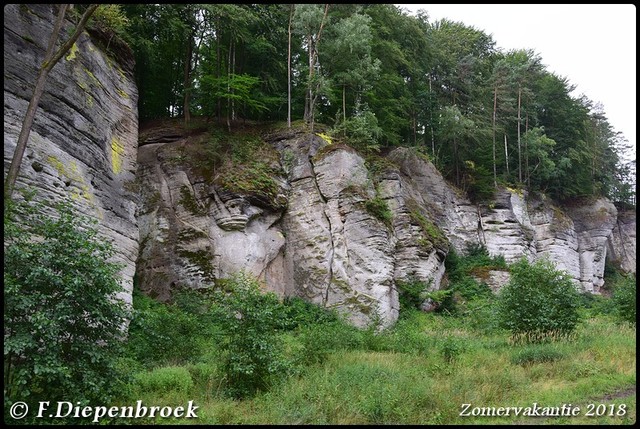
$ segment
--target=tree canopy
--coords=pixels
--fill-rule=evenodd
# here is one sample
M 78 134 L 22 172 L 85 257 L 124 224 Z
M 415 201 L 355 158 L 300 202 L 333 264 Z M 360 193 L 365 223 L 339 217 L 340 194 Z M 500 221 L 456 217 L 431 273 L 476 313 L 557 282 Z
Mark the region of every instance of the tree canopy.
M 621 202 L 636 203 L 630 184 L 632 167 L 620 157 L 625 138 L 614 131 L 601 107 L 584 96 L 574 97 L 569 79 L 546 70 L 538 53 L 525 49 L 504 52 L 489 35 L 473 27 L 446 19 L 432 21 L 425 10 L 414 16 L 391 4 L 282 5 L 278 4 L 152 5 L 120 5 L 128 26 L 124 36 L 133 48 L 137 59 L 136 77 L 140 92 L 140 120 L 168 117 L 208 116 L 230 126 L 234 119 L 285 121 L 288 115 L 288 82 L 291 78 L 291 117 L 347 130 L 359 121 L 376 127 L 375 138 L 366 147 L 421 146 L 447 178 L 468 192 L 482 183 L 491 189 L 475 189 L 484 195 L 500 184 L 545 192 L 560 200 L 603 195 Z

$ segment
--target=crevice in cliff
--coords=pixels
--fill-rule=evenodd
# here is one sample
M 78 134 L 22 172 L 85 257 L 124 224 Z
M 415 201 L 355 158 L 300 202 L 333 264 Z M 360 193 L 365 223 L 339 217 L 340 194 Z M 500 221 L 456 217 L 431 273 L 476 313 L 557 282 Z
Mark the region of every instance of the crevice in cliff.
M 618 234 L 620 239 L 620 247 L 621 245 L 624 260 L 630 260 L 626 251 L 624 238 L 622 234 L 622 230 L 620 224 L 620 216 L 617 216 L 616 221 L 616 225 L 618 230 Z M 613 236 L 613 231 L 612 234 Z
M 329 238 L 330 248 L 328 256 L 327 254 L 328 264 L 328 279 L 323 296 L 323 306 L 327 305 L 330 288 L 333 280 L 333 261 L 335 250 L 335 244 L 333 238 L 333 227 L 330 218 L 326 213 L 328 200 L 321 191 L 321 190 L 317 181 L 317 175 L 314 163 L 310 156 L 309 161 L 311 167 L 313 183 L 323 204 L 322 212 L 329 226 Z

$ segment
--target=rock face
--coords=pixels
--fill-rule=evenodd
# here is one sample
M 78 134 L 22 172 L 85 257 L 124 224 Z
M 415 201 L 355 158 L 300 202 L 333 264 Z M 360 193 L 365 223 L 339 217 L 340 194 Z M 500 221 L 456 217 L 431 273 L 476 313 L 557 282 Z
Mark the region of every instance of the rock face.
M 363 327 L 375 322 L 383 327 L 391 325 L 399 316 L 398 282 L 413 279 L 423 281 L 433 289 L 439 288 L 448 244 L 442 231 L 429 220 L 429 212 L 421 205 L 419 192 L 408 193 L 410 185 L 395 167 L 389 165 L 381 177 L 373 178 L 360 155 L 347 146 L 331 145 L 320 137 L 299 132 L 281 133 L 265 140 L 281 161 L 271 171 L 281 171 L 274 176 L 278 187 L 274 202 L 257 197 L 254 193 L 222 186 L 218 176 L 205 177 L 202 170 L 194 167 L 195 158 L 188 153 L 200 153 L 202 146 L 198 136 L 174 129 L 158 129 L 142 134 L 139 152 L 138 181 L 142 197 L 138 215 L 141 241 L 138 276 L 142 290 L 161 299 L 169 299 L 174 288 L 181 286 L 196 288 L 205 287 L 242 270 L 261 278 L 268 289 L 287 296 L 297 295 L 311 302 L 343 312 L 353 324 Z M 206 141 L 207 133 L 200 135 Z
M 559 269 L 566 270 L 585 291 L 600 293 L 603 285 L 604 267 L 608 257 L 629 272 L 635 272 L 635 211 L 629 211 L 619 216 L 615 206 L 606 199 L 599 199 L 572 207 L 560 208 L 543 196 L 530 198 L 524 193 L 509 189 L 499 189 L 491 202 L 475 207 L 444 180 L 438 171 L 426 160 L 407 148 L 399 148 L 390 153 L 389 158 L 396 162 L 407 183 L 403 192 L 413 194 L 415 200 L 420 202 L 420 206 L 426 208 L 431 217 L 445 232 L 455 250 L 463 253 L 467 244 L 478 243 L 485 245 L 492 255 L 503 255 L 509 264 L 524 256 L 531 261 L 547 255 Z M 499 290 L 499 281 L 506 281 L 507 277 L 501 274 L 491 276 L 491 288 Z
M 609 237 L 607 249 L 612 261 L 618 265 L 624 271 L 628 273 L 636 273 L 636 212 L 632 210 L 620 210 L 614 227 L 612 233 Z
M 78 210 L 84 214 L 98 219 L 102 236 L 114 243 L 117 251 L 116 261 L 125 264 L 122 273 L 124 292 L 121 298 L 130 303 L 138 246 L 138 231 L 135 216 L 136 198 L 128 186 L 135 178 L 137 147 L 137 91 L 133 78 L 133 59 L 125 51 L 107 55 L 99 46 L 101 42 L 85 32 L 49 74 L 46 87 L 38 108 L 17 182 L 17 188 L 29 186 L 37 189 L 37 198 L 47 201 L 70 197 Z M 38 69 L 42 63 L 57 11 L 55 5 L 8 5 L 4 7 L 4 169 L 6 174 L 13 155 L 25 112 L 33 91 Z M 66 20 L 61 35 L 69 34 L 73 24 Z
M 394 260 L 393 253 L 396 240 L 389 228 L 366 209 L 366 203 L 377 195 L 362 158 L 347 147 L 318 153 L 319 148 L 328 144 L 318 136 L 302 136 L 299 138 L 278 142 L 278 148 L 284 153 L 293 153 L 293 163 L 289 177 L 291 188 L 289 207 L 284 220 L 287 247 L 285 261 L 286 283 L 295 285 L 295 293 L 312 302 L 346 312 L 350 320 L 357 326 L 365 326 L 375 319 L 379 319 L 383 326 L 393 323 L 398 317 L 398 299 L 394 281 Z
M 263 280 L 276 292 L 284 294 L 283 270 L 284 258 L 283 253 L 285 241 L 280 223 L 284 207 L 274 207 L 251 194 L 231 193 L 207 179 L 194 166 L 194 159 L 185 152 L 201 143 L 197 137 L 189 137 L 180 127 L 172 127 L 169 131 L 157 130 L 153 133 L 141 135 L 137 182 L 141 196 L 141 204 L 138 211 L 141 245 L 137 271 L 141 290 L 161 300 L 169 300 L 173 289 L 179 287 L 199 288 L 211 286 L 216 280 L 227 278 L 237 272 L 243 270 Z M 285 188 L 279 193 L 284 198 Z
M 274 133 L 263 141 L 274 153 L 264 155 L 271 163 L 275 187 L 270 198 L 241 190 L 244 179 L 228 172 L 239 184 L 222 186 L 219 175 L 207 176 L 199 166 L 203 156 L 202 145 L 209 137 L 205 131 L 188 133 L 179 127 L 157 128 L 141 134 L 137 182 L 142 196 L 138 214 L 141 242 L 138 276 L 142 290 L 165 301 L 176 287 L 205 288 L 242 270 L 261 278 L 267 288 L 283 296 L 300 296 L 308 301 L 343 312 L 354 325 L 365 327 L 374 322 L 383 328 L 397 320 L 403 281 L 422 281 L 428 291 L 441 289 L 449 244 L 463 254 L 469 244 L 483 244 L 494 255 L 503 255 L 509 264 L 524 256 L 532 261 L 547 254 L 562 269 L 567 270 L 585 291 L 600 292 L 608 243 L 618 256 L 635 250 L 635 234 L 631 220 L 618 221 L 620 233 L 612 235 L 618 211 L 606 199 L 561 210 L 544 197 L 532 198 L 515 190 L 500 189 L 489 203 L 476 207 L 445 181 L 432 164 L 414 151 L 403 147 L 391 151 L 373 175 L 362 156 L 347 146 L 332 144 L 318 136 L 296 131 Z M 495 292 L 509 280 L 508 272 L 490 270 L 483 279 Z M 431 306 L 428 300 L 421 306 L 427 311 Z

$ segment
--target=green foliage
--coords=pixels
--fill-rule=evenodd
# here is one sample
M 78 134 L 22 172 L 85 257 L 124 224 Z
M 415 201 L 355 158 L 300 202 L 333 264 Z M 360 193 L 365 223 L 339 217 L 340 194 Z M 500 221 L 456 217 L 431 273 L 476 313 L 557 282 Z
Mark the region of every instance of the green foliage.
M 462 354 L 464 350 L 464 341 L 461 339 L 454 336 L 447 336 L 443 342 L 441 346 L 441 352 L 443 357 L 445 361 L 449 364 L 453 363 Z
M 396 284 L 399 294 L 400 311 L 401 313 L 405 310 L 415 308 L 419 309 L 421 305 L 427 297 L 426 292 L 429 285 L 424 282 L 420 281 L 414 277 L 410 277 L 405 281 L 397 281 Z
M 205 113 L 212 114 L 215 108 L 214 100 L 219 99 L 223 99 L 229 102 L 234 101 L 239 109 L 245 109 L 245 116 L 249 116 L 253 113 L 265 111 L 267 107 L 264 101 L 257 98 L 257 93 L 256 89 L 260 83 L 260 78 L 244 74 L 232 74 L 218 77 L 211 75 L 207 75 L 203 76 L 201 82 L 204 90 L 208 96 L 204 105 Z
M 451 180 L 474 201 L 482 201 L 492 196 L 495 182 L 544 192 L 558 200 L 602 194 L 619 203 L 634 204 L 633 167 L 623 156 L 625 138 L 614 130 L 601 107 L 583 96 L 576 98 L 568 78 L 557 76 L 545 68 L 543 59 L 531 50 L 501 51 L 490 34 L 458 22 L 430 19 L 426 13 L 411 15 L 392 4 L 340 5 L 301 4 L 284 6 L 279 4 L 131 4 L 101 6 L 96 15 L 114 29 L 126 28 L 124 36 L 135 51 L 140 119 L 183 116 L 187 107 L 194 114 L 230 119 L 227 125 L 236 124 L 232 119 L 285 120 L 289 113 L 287 101 L 290 87 L 292 120 L 335 119 L 331 133 L 366 154 L 401 145 L 425 148 L 445 177 Z
M 636 282 L 635 276 L 628 275 L 619 280 L 614 287 L 612 298 L 614 308 L 617 316 L 621 321 L 630 323 L 634 325 L 636 324 L 636 301 L 637 297 Z
M 213 309 L 221 320 L 224 337 L 221 349 L 225 352 L 223 366 L 229 391 L 232 396 L 239 398 L 250 396 L 260 391 L 267 390 L 290 370 L 292 364 L 284 357 L 282 339 L 278 336 L 277 323 L 281 309 L 277 296 L 272 293 L 261 293 L 258 281 L 245 273 L 240 273 L 227 281 L 227 291 L 218 294 L 215 301 L 220 305 Z
M 511 266 L 511 281 L 501 289 L 498 302 L 499 310 L 503 326 L 510 331 L 513 342 L 527 342 L 536 343 L 555 339 L 571 337 L 579 321 L 578 307 L 579 303 L 579 296 L 571 278 L 567 273 L 556 269 L 552 262 L 547 259 L 541 259 L 531 264 L 524 258 Z
M 279 162 L 279 156 L 276 151 L 259 138 L 252 135 L 233 135 L 218 131 L 205 146 L 205 153 L 214 154 L 199 162 L 204 177 L 213 177 L 213 182 L 229 192 L 251 196 L 255 202 L 263 206 L 279 209 L 286 207 L 287 201 L 280 195 L 281 189 L 276 179 L 284 174 Z M 198 153 L 196 157 L 203 155 Z
M 431 251 L 434 246 L 438 248 L 445 249 L 448 247 L 448 241 L 441 229 L 419 211 L 417 205 L 413 204 L 409 207 L 411 208 L 410 215 L 412 222 L 420 227 L 422 233 L 417 244 L 427 251 Z
M 565 358 L 565 354 L 557 348 L 555 344 L 531 344 L 513 353 L 511 357 L 511 363 L 518 365 L 526 365 L 556 361 Z
M 100 28 L 104 31 L 109 31 L 122 36 L 126 31 L 130 24 L 129 20 L 123 12 L 120 5 L 114 4 L 101 4 L 95 11 L 91 17 L 90 25 L 96 26 Z
M 52 216 L 46 214 L 49 210 L 42 205 L 29 201 L 17 203 L 5 200 L 4 227 L 4 368 L 5 406 L 18 401 L 25 401 L 31 405 L 40 400 L 52 401 L 73 399 L 74 402 L 101 404 L 107 403 L 118 388 L 120 379 L 115 362 L 121 351 L 121 338 L 127 315 L 125 305 L 115 295 L 123 290 L 119 282 L 120 265 L 108 261 L 115 255 L 112 245 L 99 236 L 95 222 L 75 212 L 70 202 L 64 201 L 57 204 Z
M 445 311 L 452 314 L 458 313 L 471 315 L 471 323 L 490 329 L 495 325 L 492 310 L 495 297 L 490 288 L 483 282 L 477 280 L 473 276 L 482 278 L 483 274 L 489 270 L 498 269 L 506 270 L 507 266 L 503 256 L 490 256 L 484 245 L 471 243 L 467 246 L 465 255 L 459 255 L 454 249 L 450 249 L 445 260 L 445 266 L 450 285 L 448 289 L 453 292 L 441 303 L 439 311 Z
M 219 333 L 212 321 L 207 315 L 208 302 L 194 292 L 177 293 L 174 304 L 163 304 L 134 291 L 134 314 L 129 327 L 127 350 L 129 355 L 147 366 L 171 364 L 180 364 L 196 361 L 206 350 L 211 348 L 211 339 L 216 337 Z M 191 300 L 191 304 L 184 303 Z
M 348 350 L 361 347 L 363 343 L 363 332 L 342 320 L 336 320 L 318 324 L 314 323 L 306 325 L 301 325 L 298 333 L 299 339 L 303 347 L 298 354 L 296 360 L 303 365 L 311 365 L 324 363 L 328 356 L 332 353 L 339 350 Z
M 343 136 L 349 145 L 365 154 L 380 151 L 379 141 L 383 130 L 379 127 L 377 118 L 367 105 L 363 106 L 356 106 L 355 112 L 353 116 L 337 123 L 330 131 L 330 134 L 335 137 Z
M 179 366 L 170 366 L 166 367 L 160 367 L 148 372 L 140 372 L 134 377 L 135 383 L 142 392 L 152 392 L 164 394 L 171 392 L 176 392 L 184 395 L 188 395 L 193 387 L 194 383 L 189 372 L 186 368 Z
M 378 196 L 368 200 L 365 203 L 365 208 L 367 211 L 369 213 L 382 222 L 386 225 L 390 227 L 393 216 L 391 210 L 390 210 L 386 201 Z
M 298 328 L 315 324 L 322 325 L 333 322 L 337 322 L 339 318 L 336 312 L 308 302 L 298 297 L 286 297 L 282 304 L 282 315 L 277 321 L 279 329 L 294 330 Z

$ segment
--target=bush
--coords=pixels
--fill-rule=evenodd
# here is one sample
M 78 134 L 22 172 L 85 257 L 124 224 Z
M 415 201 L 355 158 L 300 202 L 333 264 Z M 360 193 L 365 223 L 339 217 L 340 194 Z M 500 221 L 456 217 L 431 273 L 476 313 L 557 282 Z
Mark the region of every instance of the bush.
M 348 350 L 362 347 L 364 332 L 350 325 L 343 321 L 337 320 L 332 322 L 321 324 L 312 323 L 306 326 L 301 327 L 299 337 L 303 347 L 298 358 L 301 364 L 308 365 L 323 363 L 331 352 L 339 350 Z
M 514 342 L 541 342 L 553 339 L 570 337 L 574 331 L 579 320 L 578 309 L 580 298 L 571 278 L 566 272 L 560 271 L 546 258 L 540 259 L 531 265 L 524 257 L 511 267 L 511 280 L 499 293 L 498 306 L 500 317 L 503 327 L 511 331 L 511 337 Z
M 619 320 L 636 325 L 636 281 L 635 276 L 629 276 L 624 277 L 615 284 L 612 296 L 613 304 L 615 312 Z
M 379 152 L 380 148 L 379 142 L 382 135 L 382 129 L 378 126 L 378 121 L 375 115 L 366 104 L 363 105 L 357 104 L 355 114 L 351 117 L 346 119 L 346 121 L 339 121 L 330 131 L 331 136 L 345 136 L 349 145 L 365 154 L 375 152 Z
M 138 373 L 135 378 L 135 382 L 143 392 L 165 394 L 169 392 L 175 392 L 184 394 L 188 394 L 194 386 L 190 373 L 186 368 L 178 366 L 170 366 L 157 368 L 149 372 Z
M 134 315 L 130 324 L 127 346 L 129 354 L 139 361 L 147 365 L 183 364 L 189 362 L 194 362 L 211 346 L 212 338 L 215 334 L 215 327 L 207 314 L 199 314 L 197 308 L 186 307 L 179 301 L 183 294 L 178 295 L 177 303 L 171 304 L 163 304 L 136 292 L 134 296 Z
M 445 361 L 450 364 L 457 360 L 460 355 L 464 352 L 464 343 L 462 339 L 451 336 L 447 336 L 442 344 L 441 348 L 441 352 Z
M 283 343 L 278 334 L 279 321 L 283 316 L 282 307 L 274 293 L 261 293 L 258 281 L 246 274 L 241 273 L 226 281 L 227 292 L 220 292 L 216 300 L 220 304 L 212 309 L 220 319 L 225 336 L 221 347 L 224 352 L 223 369 L 226 376 L 229 393 L 235 398 L 243 398 L 268 389 L 291 369 L 291 364 L 283 356 Z
M 427 297 L 427 292 L 428 284 L 419 280 L 411 275 L 406 281 L 397 281 L 397 286 L 399 294 L 400 314 L 409 309 L 419 309 L 424 301 Z
M 124 303 L 114 296 L 123 290 L 118 279 L 120 266 L 109 261 L 114 254 L 113 247 L 98 235 L 94 221 L 75 213 L 69 201 L 56 204 L 54 218 L 44 214 L 47 210 L 43 205 L 27 202 L 6 204 L 4 219 L 4 378 L 5 406 L 16 401 L 26 402 L 68 400 L 106 404 L 119 387 L 116 363 L 121 351 L 122 329 L 125 325 L 127 313 Z
M 338 321 L 338 316 L 336 312 L 306 301 L 298 297 L 286 297 L 283 302 L 282 317 L 275 321 L 280 329 L 291 330 L 310 325 L 322 325 Z
M 513 364 L 524 365 L 528 365 L 537 363 L 552 362 L 563 358 L 566 356 L 561 351 L 549 344 L 534 344 L 526 347 L 518 351 L 511 356 L 511 361 Z

